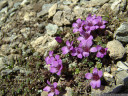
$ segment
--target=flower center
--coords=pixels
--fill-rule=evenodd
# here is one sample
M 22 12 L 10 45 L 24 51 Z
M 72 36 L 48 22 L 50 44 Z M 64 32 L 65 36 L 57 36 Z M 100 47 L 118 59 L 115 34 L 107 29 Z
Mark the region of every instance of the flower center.
M 99 74 L 93 74 L 93 80 L 97 80 L 96 81 L 100 79 L 98 75 Z

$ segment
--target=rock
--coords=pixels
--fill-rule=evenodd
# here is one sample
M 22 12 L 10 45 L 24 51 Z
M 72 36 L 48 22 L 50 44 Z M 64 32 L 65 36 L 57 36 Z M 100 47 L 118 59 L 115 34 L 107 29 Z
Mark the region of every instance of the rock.
M 72 1 L 75 5 L 79 0 L 72 0 Z
M 74 12 L 77 17 L 75 18 L 82 18 L 83 17 L 82 14 L 84 10 L 85 9 L 79 6 L 75 6 L 73 12 L 74 10 Z
M 24 21 L 30 21 L 31 19 L 31 17 L 33 17 L 37 14 L 34 12 L 29 12 L 31 13 L 26 12 L 25 13 L 24 18 L 23 16 Z
M 20 5 L 23 6 L 27 5 L 31 2 L 28 0 L 23 0 Z
M 63 1 L 63 4 L 65 5 L 69 5 L 73 2 L 69 1 Z
M 5 76 L 8 75 L 13 72 L 12 70 L 8 69 L 4 70 L 1 71 L 1 76 Z
M 63 25 L 63 21 L 62 23 L 61 18 L 63 11 L 56 11 L 58 12 L 54 15 L 53 20 L 53 21 L 56 25 L 61 26 Z
M 41 11 L 37 13 L 37 17 L 41 17 L 47 14 L 48 14 L 49 9 L 54 5 L 52 4 L 44 4 L 42 7 L 42 11 Z
M 123 58 L 124 55 L 126 51 L 122 44 L 117 40 L 112 40 L 114 41 L 109 41 L 107 44 L 108 51 L 110 52 L 109 55 L 110 57 L 116 60 L 116 59 L 120 59 Z
M 84 7 L 88 7 L 89 8 L 90 7 L 101 6 L 110 1 L 111 0 L 90 0 L 92 1 L 85 0 L 81 0 L 80 4 L 84 4 Z
M 52 35 L 56 34 L 58 27 L 57 25 L 49 23 L 46 27 L 46 31 L 48 35 Z
M 4 57 L 0 57 L 0 70 L 1 70 L 7 66 L 5 66 L 6 62 L 6 59 Z
M 58 45 L 58 44 L 54 37 L 53 37 L 46 35 L 44 36 L 38 37 L 37 39 L 32 41 L 31 44 L 34 49 L 38 52 L 42 54 L 48 53 L 46 52 L 52 50 L 50 49 L 54 50 L 54 47 L 55 49 Z
M 65 96 L 73 96 L 73 91 L 70 87 L 66 87 L 66 92 L 67 90 L 66 94 L 63 95 Z
M 28 27 L 29 28 L 24 28 L 20 30 L 22 34 L 25 38 L 29 38 L 28 37 L 30 34 L 30 28 Z
M 120 41 L 124 42 L 128 42 L 128 22 L 125 22 L 121 24 L 119 28 L 117 28 L 117 29 L 114 33 L 114 38 Z
M 127 3 L 127 1 L 125 0 L 115 0 L 115 2 L 113 2 L 111 6 L 111 11 L 112 9 L 115 13 L 119 13 L 119 11 L 124 11 L 126 7 Z
M 52 6 L 48 11 L 49 15 L 48 13 L 48 18 L 52 17 L 56 12 L 57 7 L 57 3 L 56 3 L 53 5 Z
M 125 84 L 123 83 L 127 84 L 126 83 L 128 84 L 128 78 L 127 80 L 128 76 L 128 73 L 125 71 L 119 71 L 116 75 L 116 85 L 121 84 Z M 125 81 L 125 82 L 124 83 L 124 81 Z
M 48 96 L 48 92 L 44 91 L 41 93 L 41 96 Z
M 104 77 L 114 78 L 113 77 L 113 75 L 109 74 L 111 73 L 105 72 L 104 71 L 104 75 L 103 73 Z
M 0 1 L 0 10 L 8 5 L 8 1 L 6 0 L 2 0 L 4 1 Z
M 117 67 L 118 67 L 124 70 L 128 70 L 128 65 L 125 61 L 124 64 L 122 61 L 118 61 L 117 63 Z

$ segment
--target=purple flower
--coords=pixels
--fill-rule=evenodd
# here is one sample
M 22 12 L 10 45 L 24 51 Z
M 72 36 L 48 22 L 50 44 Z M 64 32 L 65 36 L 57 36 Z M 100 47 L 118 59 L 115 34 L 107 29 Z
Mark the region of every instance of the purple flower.
M 97 16 L 97 18 L 95 20 L 96 25 L 95 25 L 97 30 L 98 29 L 101 28 L 99 29 L 104 29 L 106 27 L 105 23 L 107 23 L 104 19 L 103 21 L 101 16 Z
M 73 41 L 70 43 L 67 39 L 66 44 L 67 46 L 62 47 L 61 51 L 62 49 L 62 54 L 66 54 L 72 50 L 73 48 L 72 44 L 73 46 Z
M 102 71 L 98 71 L 97 67 L 96 69 L 95 67 L 93 70 L 93 73 L 86 73 L 85 76 L 86 79 L 92 79 L 92 82 L 91 80 L 90 84 L 92 87 L 93 88 L 99 88 L 101 86 L 101 82 L 100 78 L 102 77 Z
M 73 28 L 73 33 L 77 32 L 81 32 L 83 30 L 83 26 L 85 23 L 85 21 L 80 19 L 80 18 L 76 20 L 76 23 L 73 23 L 72 26 L 74 29 Z
M 52 86 L 51 84 L 47 79 L 47 82 L 49 86 L 46 86 L 43 90 L 43 91 L 47 91 L 49 93 L 48 96 L 52 96 L 57 95 L 59 94 L 59 90 L 57 88 L 57 82 L 54 82 Z
M 63 42 L 62 41 L 62 38 L 60 37 L 56 37 L 55 40 L 59 43 Z
M 81 59 L 82 59 L 83 55 L 83 49 L 81 47 L 77 47 L 73 49 L 71 54 L 72 56 L 76 56 Z
M 52 65 L 50 67 L 50 72 L 52 73 L 56 73 L 57 75 L 61 75 L 61 71 L 63 67 L 62 62 L 62 60 L 61 60 L 59 55 L 56 55 L 54 60 L 53 61 Z
M 96 56 L 100 58 L 103 58 L 105 54 L 106 56 L 107 52 L 107 49 L 109 48 L 104 48 L 99 45 L 95 46 L 97 47 L 92 47 L 90 50 L 90 52 L 97 52 Z
M 50 58 L 53 57 L 53 51 L 49 51 L 49 56 L 48 56 L 45 58 L 46 64 L 50 64 Z

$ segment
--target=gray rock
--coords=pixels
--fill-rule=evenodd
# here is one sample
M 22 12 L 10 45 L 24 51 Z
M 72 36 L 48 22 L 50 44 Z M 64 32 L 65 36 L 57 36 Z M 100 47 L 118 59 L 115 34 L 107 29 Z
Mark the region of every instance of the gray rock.
M 124 70 L 128 70 L 128 65 L 125 61 L 124 64 L 122 61 L 118 61 L 117 63 L 117 67 L 118 67 Z
M 122 44 L 117 40 L 112 40 L 114 41 L 109 41 L 107 44 L 108 51 L 110 52 L 109 55 L 110 57 L 116 60 L 116 59 L 120 59 L 123 58 L 124 55 L 126 51 Z
M 63 21 L 62 23 L 61 18 L 63 11 L 56 11 L 58 12 L 54 15 L 53 20 L 53 21 L 56 25 L 61 26 L 63 25 Z
M 127 1 L 125 0 L 115 0 L 115 2 L 113 2 L 111 6 L 111 10 L 115 12 L 115 13 L 119 13 L 119 11 L 124 11 L 126 7 L 127 3 Z
M 52 35 L 56 34 L 58 27 L 57 25 L 49 23 L 46 27 L 46 31 L 48 35 Z
M 65 5 L 69 5 L 73 2 L 69 1 L 63 1 L 63 4 Z
M 83 16 L 82 15 L 84 10 L 85 9 L 79 6 L 75 6 L 73 10 L 74 12 L 77 17 L 75 18 L 82 18 Z
M 16 4 L 15 2 L 13 6 L 16 8 L 20 6 L 21 2 L 16 2 Z
M 6 0 L 2 0 L 4 1 L 0 1 L 0 10 L 8 5 L 8 1 Z
M 8 75 L 13 72 L 12 70 L 8 69 L 4 70 L 1 71 L 1 76 L 5 76 Z
M 55 4 L 51 6 L 51 7 L 48 11 L 49 15 L 48 13 L 48 18 L 52 17 L 56 12 L 57 7 L 57 3 L 55 3 Z
M 125 71 L 119 71 L 116 75 L 116 85 L 120 84 L 124 84 L 124 79 L 126 84 L 127 83 L 128 85 L 128 79 L 126 82 L 126 80 L 128 77 L 128 73 Z
M 31 2 L 28 0 L 23 0 L 20 5 L 23 6 L 27 5 Z
M 42 12 L 41 10 L 38 14 L 37 12 L 37 17 L 40 17 L 45 15 L 48 14 L 49 9 L 51 8 L 53 4 L 44 4 L 42 7 Z
M 0 70 L 1 70 L 7 66 L 5 66 L 6 62 L 6 59 L 4 57 L 0 57 Z
M 58 45 L 58 44 L 54 37 L 53 37 L 46 35 L 44 36 L 39 37 L 35 40 L 34 40 L 30 43 L 35 50 L 35 51 L 40 53 L 43 54 L 47 53 L 48 51 L 52 49 L 53 51 L 55 47 L 56 48 Z
M 123 22 L 125 23 L 122 23 L 118 29 L 114 32 L 114 38 L 120 41 L 124 42 L 128 42 L 128 22 Z

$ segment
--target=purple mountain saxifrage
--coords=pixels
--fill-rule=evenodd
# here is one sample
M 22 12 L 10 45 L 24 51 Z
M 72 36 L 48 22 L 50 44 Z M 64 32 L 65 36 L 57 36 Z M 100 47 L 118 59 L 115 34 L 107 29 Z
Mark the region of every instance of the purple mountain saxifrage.
M 95 67 L 93 70 L 93 73 L 86 73 L 85 76 L 86 79 L 91 79 L 92 81 L 91 80 L 90 84 L 92 87 L 93 88 L 99 88 L 101 86 L 101 82 L 100 78 L 101 78 L 103 74 L 102 75 L 102 71 L 98 71 L 97 67 L 96 69 Z

